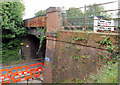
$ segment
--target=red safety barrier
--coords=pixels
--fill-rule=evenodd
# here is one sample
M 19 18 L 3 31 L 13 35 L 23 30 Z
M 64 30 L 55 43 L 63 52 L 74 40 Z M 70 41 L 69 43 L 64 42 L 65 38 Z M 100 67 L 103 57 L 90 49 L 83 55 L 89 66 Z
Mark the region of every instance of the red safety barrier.
M 40 72 L 43 71 L 43 68 L 41 68 Z M 40 75 L 44 76 L 43 72 L 41 75 L 40 73 Z
M 40 75 L 39 69 L 35 69 L 33 73 L 34 78 L 41 76 Z M 36 76 L 36 72 L 38 72 L 38 74 Z
M 20 77 L 22 77 L 18 74 L 20 73 L 15 73 L 14 75 L 13 73 L 12 79 L 14 83 L 22 80 L 21 79 Z M 19 78 L 17 79 L 14 78 L 17 76 L 19 76 Z
M 22 72 L 26 72 L 28 70 L 28 66 L 21 66 L 19 67 L 15 67 L 10 69 L 11 74 L 16 74 L 21 72 L 22 74 Z M 26 68 L 26 70 L 23 70 L 23 68 Z M 20 69 L 22 70 L 19 72 L 18 71 Z M 16 70 L 14 73 L 13 70 Z
M 28 68 L 28 66 L 21 66 L 19 67 L 15 67 L 11 69 L 10 70 L 11 74 L 13 75 L 12 78 L 13 82 L 17 82 L 23 80 L 25 80 L 25 78 L 21 78 L 21 75 L 25 75 L 24 72 L 27 72 Z M 15 79 L 15 75 L 16 77 L 18 74 L 19 78 L 17 79 Z M 13 73 L 12 70 L 16 70 L 17 71 Z M 22 69 L 25 68 L 25 70 Z M 19 70 L 20 70 L 20 71 L 19 72 Z
M 39 69 L 42 69 L 43 64 L 41 63 L 37 63 L 35 64 L 31 64 L 29 67 L 30 70 L 33 74 L 34 78 L 39 77 L 40 77 L 40 73 Z M 38 74 L 37 75 L 34 73 L 38 72 Z
M 17 74 L 17 71 L 18 67 L 13 67 L 15 68 L 11 68 L 10 71 L 11 75 Z M 15 72 L 13 72 L 14 69 Z
M 0 76 L 6 75 L 7 75 L 9 74 L 9 70 L 7 69 L 0 69 L 0 71 L 1 75 Z M 3 74 L 4 71 L 6 74 Z
M 42 63 L 37 63 L 37 69 L 41 69 L 43 65 Z M 40 64 L 40 68 L 39 66 Z
M 35 64 L 31 64 L 29 67 L 29 68 L 30 71 L 34 71 L 36 69 L 42 68 L 43 63 L 42 65 L 42 63 L 37 63 Z M 40 68 L 39 66 L 40 64 Z M 37 66 L 37 67 L 36 68 L 36 66 Z
M 32 77 L 32 72 L 30 71 L 26 72 L 24 72 L 25 76 L 25 80 L 33 78 Z M 30 76 L 27 76 L 27 74 L 30 74 Z
M 4 76 L 0 77 L 0 78 L 2 81 L 2 83 L 9 83 L 11 78 L 9 77 L 11 76 Z M 6 79 L 7 79 L 7 80 L 6 81 Z
M 44 70 L 41 68 L 38 69 L 35 69 L 33 73 L 34 78 L 39 77 L 40 77 L 41 73 L 40 72 Z M 36 72 L 38 72 L 37 76 L 36 73 Z M 42 73 L 42 75 L 43 75 L 43 74 Z
M 42 65 L 44 66 L 45 65 L 45 61 Z
M 31 71 L 27 71 L 27 72 L 18 73 L 13 75 L 12 78 L 12 79 L 14 83 L 19 81 L 24 80 L 31 79 L 32 78 L 32 74 Z M 19 76 L 19 78 L 17 79 L 15 79 L 15 76 Z M 28 77 L 27 74 L 30 74 Z M 23 79 L 22 76 L 22 75 L 24 75 Z
M 9 83 L 11 79 L 14 83 L 22 80 L 32 79 L 30 78 L 32 78 L 32 74 L 34 78 L 39 77 L 44 74 L 41 74 L 41 71 L 43 71 L 42 66 L 44 66 L 44 63 L 35 63 L 37 64 L 32 64 L 28 66 L 30 67 L 26 66 L 14 67 L 9 70 L 7 69 L 0 69 L 0 79 L 2 80 L 2 84 L 5 83 Z M 9 76 L 9 73 L 11 73 L 11 76 Z M 14 69 L 14 73 L 13 71 Z M 3 73 L 4 71 L 4 75 Z
M 34 64 L 30 64 L 32 65 L 29 65 L 29 70 L 32 71 L 35 69 L 34 66 Z
M 10 82 L 10 76 L 7 74 L 9 74 L 9 70 L 7 69 L 0 69 L 0 75 L 1 73 L 0 78 L 2 81 L 2 83 L 9 83 Z M 5 79 L 9 79 L 8 81 L 3 80 Z M 4 71 L 5 74 L 3 74 Z
M 22 71 L 23 72 L 29 71 L 28 70 L 28 66 L 22 66 L 20 67 Z M 23 68 L 26 68 L 26 70 L 23 70 Z

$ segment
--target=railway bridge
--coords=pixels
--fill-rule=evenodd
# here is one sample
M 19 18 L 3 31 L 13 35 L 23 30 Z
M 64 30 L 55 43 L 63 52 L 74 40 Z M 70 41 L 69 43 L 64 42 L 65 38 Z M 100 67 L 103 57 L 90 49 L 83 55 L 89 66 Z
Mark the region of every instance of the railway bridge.
M 39 16 L 24 20 L 24 27 L 26 27 L 28 31 L 28 35 L 24 38 L 23 52 L 26 59 L 33 59 L 38 60 L 38 62 L 23 66 L 20 66 L 8 69 L 9 68 L 3 69 L 0 71 L 1 73 L 5 73 L 2 71 L 6 71 L 6 74 L 2 74 L 0 77 L 1 81 L 5 83 L 5 79 L 7 78 L 7 83 L 11 82 L 9 81 L 11 80 L 15 82 L 28 79 L 40 77 L 43 73 L 43 83 L 50 83 L 57 82 L 65 80 L 71 80 L 76 78 L 83 79 L 87 78 L 90 74 L 91 73 L 97 73 L 97 68 L 99 68 L 99 59 L 98 55 L 106 56 L 107 53 L 107 57 L 111 57 L 113 55 L 109 51 L 106 46 L 100 47 L 99 42 L 104 42 L 102 41 L 111 40 L 108 42 L 113 42 L 114 50 L 115 53 L 118 53 L 118 46 L 119 34 L 115 33 L 114 34 L 106 33 L 83 32 L 80 32 L 71 30 L 67 31 L 62 29 L 64 29 L 61 17 L 61 9 L 58 7 L 51 7 L 46 10 L 46 15 Z M 47 36 L 46 37 L 41 48 L 39 50 L 40 40 L 37 38 L 43 35 Z M 46 26 L 46 30 L 45 34 L 40 32 L 39 33 L 39 29 L 45 29 Z M 14 73 L 13 73 L 12 70 L 19 70 Z M 9 73 L 13 74 L 13 77 L 12 75 L 11 77 Z M 17 80 L 15 76 L 19 76 Z M 43 62 L 40 62 L 41 59 L 43 59 Z M 26 67 L 26 70 L 22 69 Z M 39 51 L 38 55 L 36 53 Z M 20 77 L 24 76 L 24 78 Z

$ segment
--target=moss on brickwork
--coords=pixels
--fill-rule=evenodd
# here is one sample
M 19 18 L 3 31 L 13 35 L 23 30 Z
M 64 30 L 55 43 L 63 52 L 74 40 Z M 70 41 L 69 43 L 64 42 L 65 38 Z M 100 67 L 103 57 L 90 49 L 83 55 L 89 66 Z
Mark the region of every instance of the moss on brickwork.
M 111 42 L 117 42 L 118 36 L 119 35 L 106 35 L 102 34 L 88 33 L 90 34 L 86 33 L 74 32 L 59 31 L 58 33 L 57 42 L 56 48 L 57 52 L 57 56 L 56 56 L 58 60 L 56 63 L 57 63 L 57 67 L 55 67 L 56 71 L 56 74 L 55 74 L 57 77 L 56 82 L 58 82 L 64 80 L 71 80 L 77 78 L 83 80 L 85 78 L 90 77 L 88 76 L 92 73 L 97 73 L 98 70 L 97 69 L 99 68 L 108 61 L 111 59 L 107 57 L 110 57 L 114 54 L 104 49 L 107 48 L 103 46 L 99 46 L 98 44 L 106 39 L 106 37 L 109 37 L 109 41 Z M 104 57 L 102 58 L 98 57 L 100 56 Z M 111 44 L 115 45 L 113 43 Z M 117 51 L 115 50 L 114 50 L 115 52 Z M 84 42 L 87 41 L 86 43 Z M 108 54 L 110 55 L 107 55 Z

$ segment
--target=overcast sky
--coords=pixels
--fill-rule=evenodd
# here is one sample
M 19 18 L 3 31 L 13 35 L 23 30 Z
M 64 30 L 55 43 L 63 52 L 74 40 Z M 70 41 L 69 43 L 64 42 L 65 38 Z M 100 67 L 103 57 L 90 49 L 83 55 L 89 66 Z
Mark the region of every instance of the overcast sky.
M 60 7 L 64 6 L 66 10 L 67 9 L 70 7 L 78 7 L 76 8 L 80 7 L 84 7 L 82 6 L 96 3 L 98 4 L 99 3 L 104 3 L 114 1 L 119 1 L 117 0 L 24 0 L 23 2 L 25 6 L 25 14 L 23 18 L 24 19 L 30 18 L 34 17 L 34 14 L 40 10 L 44 10 L 50 7 Z M 115 4 L 104 5 L 104 7 L 107 11 L 109 8 L 109 10 L 114 9 L 118 9 L 118 3 L 113 3 Z

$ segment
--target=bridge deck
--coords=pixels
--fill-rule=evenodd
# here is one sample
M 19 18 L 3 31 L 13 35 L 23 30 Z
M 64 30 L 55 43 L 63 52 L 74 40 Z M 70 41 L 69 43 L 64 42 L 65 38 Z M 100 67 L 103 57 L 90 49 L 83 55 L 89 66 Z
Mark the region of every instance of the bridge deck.
M 46 24 L 46 15 L 41 16 L 35 17 L 28 19 L 27 19 L 23 21 L 24 23 L 24 27 L 44 27 Z

